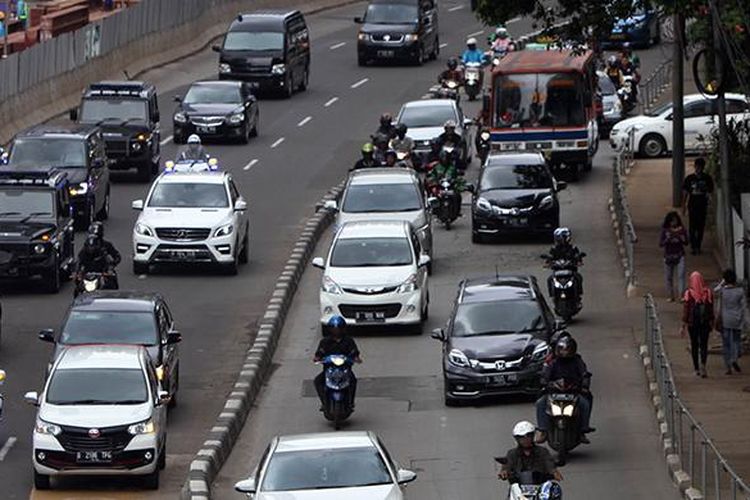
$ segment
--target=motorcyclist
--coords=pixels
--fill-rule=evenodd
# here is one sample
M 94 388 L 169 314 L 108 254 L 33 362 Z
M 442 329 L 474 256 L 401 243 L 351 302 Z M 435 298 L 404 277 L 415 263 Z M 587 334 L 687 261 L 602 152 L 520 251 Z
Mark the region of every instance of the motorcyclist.
M 640 59 L 638 55 L 633 52 L 629 42 L 624 42 L 620 53 L 621 59 L 625 60 L 625 59 L 629 61 L 636 69 L 640 69 Z
M 393 149 L 388 149 L 385 154 L 385 163 L 382 165 L 385 167 L 396 167 L 398 162 L 397 152 Z
M 543 367 L 541 378 L 542 386 L 548 390 L 554 385 L 561 382 L 565 391 L 579 394 L 578 403 L 581 442 L 586 444 L 590 442 L 586 435 L 596 430 L 590 427 L 591 407 L 591 397 L 589 399 L 591 374 L 582 358 L 577 352 L 577 344 L 572 337 L 561 337 L 555 345 L 555 358 Z M 537 425 L 539 432 L 536 442 L 541 443 L 545 441 L 551 424 L 547 411 L 547 396 L 543 395 L 536 402 Z
M 538 473 L 542 478 L 549 479 L 562 480 L 562 475 L 556 467 L 552 456 L 547 448 L 534 443 L 535 426 L 529 421 L 520 421 L 513 427 L 513 436 L 517 443 L 516 447 L 508 450 L 502 467 L 498 474 L 499 479 L 516 482 L 518 477 L 524 472 Z
M 176 162 L 184 161 L 207 161 L 210 157 L 206 149 L 202 146 L 200 137 L 196 134 L 191 134 L 187 140 L 187 148 L 183 149 L 178 156 Z
M 121 262 L 121 255 L 110 242 L 103 239 L 103 226 L 96 226 L 97 222 L 91 226 L 83 247 L 79 253 L 78 258 L 78 279 L 88 272 L 103 273 L 108 275 L 105 280 L 107 288 L 114 289 L 118 289 L 118 281 L 113 269 Z
M 440 161 L 440 155 L 442 148 L 439 138 L 433 138 L 430 142 L 430 150 L 426 154 L 424 161 L 425 166 L 426 164 L 426 170 L 430 171 L 429 170 Z
M 496 28 L 495 33 L 495 38 L 492 42 L 491 46 L 491 50 L 494 54 L 499 55 L 505 55 L 510 49 L 510 45 L 512 41 L 506 28 L 501 26 Z
M 413 151 L 415 147 L 415 143 L 413 139 L 407 135 L 408 128 L 406 124 L 402 123 L 396 124 L 396 135 L 390 142 L 389 147 L 403 156 L 402 163 L 408 167 L 414 167 Z
M 623 75 L 620 66 L 620 62 L 616 55 L 612 55 L 607 59 L 605 72 L 610 79 L 614 85 L 616 89 L 619 89 L 622 83 L 622 79 Z
M 441 148 L 447 144 L 453 144 L 455 147 L 461 149 L 463 141 L 461 136 L 456 133 L 457 123 L 453 120 L 447 120 L 444 125 L 444 132 L 438 136 L 438 138 Z
M 447 178 L 453 186 L 453 192 L 456 199 L 454 201 L 456 208 L 456 212 L 459 216 L 461 212 L 461 194 L 465 189 L 465 179 L 459 174 L 454 162 L 453 155 L 442 149 L 438 162 L 432 165 L 426 179 L 427 188 L 429 193 L 435 194 L 442 189 L 441 183 L 442 179 Z
M 374 149 L 373 156 L 377 166 L 383 166 L 386 160 L 385 156 L 389 148 L 389 138 L 386 134 L 378 133 L 373 138 L 372 144 L 374 145 Z
M 463 53 L 461 57 L 461 62 L 465 65 L 469 63 L 475 63 L 484 64 L 485 60 L 485 55 L 482 51 L 478 49 L 477 44 L 477 40 L 473 37 L 466 40 L 467 49 Z
M 383 113 L 380 118 L 379 126 L 374 135 L 382 134 L 386 136 L 389 140 L 396 136 L 396 129 L 392 122 L 393 122 L 393 116 L 389 113 Z
M 566 227 L 559 227 L 553 233 L 554 245 L 548 252 L 550 262 L 561 260 L 571 263 L 569 269 L 574 271 L 578 290 L 579 297 L 583 296 L 583 279 L 578 270 L 578 266 L 580 265 L 585 254 L 578 249 L 578 247 L 572 244 L 572 235 L 570 230 Z M 550 295 L 554 294 L 553 293 L 552 275 L 548 280 L 548 284 Z
M 374 148 L 373 144 L 368 142 L 363 145 L 361 151 L 362 158 L 357 161 L 354 165 L 351 170 L 356 170 L 360 169 L 378 167 L 379 165 L 374 158 Z
M 458 67 L 458 61 L 454 58 L 449 58 L 447 62 L 447 69 L 440 74 L 438 79 L 438 83 L 442 84 L 446 81 L 453 81 L 460 85 L 463 81 L 463 75 L 462 71 Z
M 320 340 L 313 358 L 314 363 L 320 362 L 328 356 L 337 354 L 346 356 L 356 363 L 361 363 L 362 361 L 359 350 L 354 340 L 346 334 L 346 321 L 340 316 L 332 316 L 327 323 L 329 335 Z M 314 385 L 321 403 L 321 412 L 325 404 L 325 369 L 314 378 Z M 352 409 L 354 406 L 357 383 L 357 379 L 351 370 L 350 392 Z

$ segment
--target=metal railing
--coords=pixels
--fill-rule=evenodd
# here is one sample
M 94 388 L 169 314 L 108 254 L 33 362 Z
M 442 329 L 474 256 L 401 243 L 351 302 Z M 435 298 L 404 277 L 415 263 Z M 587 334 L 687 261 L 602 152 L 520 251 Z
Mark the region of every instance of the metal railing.
M 661 95 L 671 84 L 671 76 L 672 60 L 665 60 L 651 73 L 645 81 L 639 84 L 641 101 L 641 108 L 643 113 L 649 112 L 658 101 Z
M 678 455 L 681 468 L 688 476 L 691 486 L 700 491 L 704 500 L 750 499 L 750 488 L 737 474 L 719 451 L 705 430 L 678 396 L 671 365 L 664 347 L 661 325 L 656 305 L 652 295 L 648 293 L 645 298 L 645 341 L 649 354 L 663 414 L 662 428 L 666 427 L 665 435 L 673 454 Z
M 618 238 L 622 243 L 621 248 L 623 252 L 623 262 L 625 271 L 626 284 L 629 290 L 636 285 L 634 258 L 634 245 L 638 241 L 630 211 L 625 183 L 625 177 L 634 164 L 634 130 L 630 129 L 625 143 L 620 145 L 620 148 L 614 159 L 613 165 L 612 190 L 612 205 Z

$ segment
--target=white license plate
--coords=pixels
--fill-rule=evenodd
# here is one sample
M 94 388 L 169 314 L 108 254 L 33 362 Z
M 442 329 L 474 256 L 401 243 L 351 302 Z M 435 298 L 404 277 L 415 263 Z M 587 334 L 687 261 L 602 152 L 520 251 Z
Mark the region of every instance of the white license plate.
M 201 133 L 212 134 L 216 132 L 216 127 L 205 127 L 200 126 L 196 127 L 197 133 Z
M 374 311 L 370 312 L 356 312 L 356 320 L 365 322 L 370 321 L 370 322 L 375 321 L 385 321 L 385 312 L 379 311 Z
M 112 460 L 112 451 L 80 451 L 76 453 L 76 461 L 79 463 L 110 463 Z
M 385 58 L 391 58 L 395 56 L 395 52 L 392 50 L 378 50 L 377 53 L 378 57 Z
M 183 261 L 191 261 L 195 259 L 195 253 L 191 251 L 175 251 L 173 252 L 173 256 L 176 260 Z
M 501 375 L 489 377 L 489 382 L 491 385 L 500 386 L 515 385 L 517 382 L 517 375 L 513 374 L 506 375 Z

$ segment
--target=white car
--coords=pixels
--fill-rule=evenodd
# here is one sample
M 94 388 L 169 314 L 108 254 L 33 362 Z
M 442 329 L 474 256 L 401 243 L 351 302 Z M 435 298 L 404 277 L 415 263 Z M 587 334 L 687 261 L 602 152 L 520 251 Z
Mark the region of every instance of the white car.
M 418 237 L 410 224 L 403 221 L 374 221 L 370 222 L 353 222 L 343 225 L 335 235 L 326 261 L 320 257 L 313 259 L 312 265 L 324 270 L 320 294 L 321 322 L 325 333 L 327 322 L 334 316 L 341 316 L 349 323 L 355 325 L 414 325 L 419 331 L 428 314 L 429 299 L 427 266 L 431 258 L 422 252 Z
M 135 274 L 147 274 L 150 265 L 165 263 L 196 263 L 217 264 L 225 268 L 229 274 L 236 274 L 239 265 L 247 262 L 249 258 L 249 221 L 246 201 L 240 194 L 230 174 L 222 172 L 184 173 L 164 173 L 155 180 L 145 200 L 134 200 L 131 208 L 141 211 L 133 230 L 133 270 Z
M 403 500 L 403 488 L 418 477 L 413 471 L 403 469 L 393 460 L 380 439 L 373 432 L 359 431 L 354 432 L 318 433 L 275 437 L 263 454 L 260 462 L 249 478 L 236 483 L 235 489 L 257 500 Z
M 161 390 L 152 362 L 144 347 L 119 345 L 68 346 L 56 360 L 48 377 L 43 393 L 30 392 L 25 395 L 26 401 L 38 408 L 33 435 L 33 453 L 34 485 L 37 490 L 50 489 L 50 477 L 68 475 L 118 475 L 141 476 L 149 489 L 157 489 L 159 484 L 159 471 L 165 467 L 168 392 Z
M 645 115 L 640 115 L 620 121 L 611 129 L 610 142 L 614 150 L 620 150 L 627 142 L 630 128 L 634 131 L 633 150 L 645 157 L 658 157 L 671 152 L 673 143 L 672 122 L 672 103 L 670 102 Z M 685 151 L 700 151 L 704 146 L 700 140 L 701 137 L 709 139 L 712 132 L 718 127 L 717 102 L 715 98 L 696 94 L 684 96 Z M 750 119 L 750 105 L 746 96 L 728 93 L 726 95 L 727 121 Z
M 461 153 L 461 159 L 466 162 L 470 161 L 467 145 L 468 130 L 471 120 L 466 119 L 461 108 L 454 99 L 424 99 L 422 100 L 408 102 L 403 105 L 396 120 L 399 124 L 403 123 L 408 127 L 407 135 L 413 139 L 415 143 L 414 154 L 424 157 L 430 152 L 430 142 L 444 132 L 444 123 L 450 120 L 456 122 L 456 133 L 464 139 L 464 149 Z

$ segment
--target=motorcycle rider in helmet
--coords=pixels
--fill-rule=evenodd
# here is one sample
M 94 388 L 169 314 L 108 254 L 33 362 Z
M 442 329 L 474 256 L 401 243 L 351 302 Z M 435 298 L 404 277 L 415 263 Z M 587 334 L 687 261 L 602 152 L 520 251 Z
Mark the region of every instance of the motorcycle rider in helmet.
M 465 188 L 465 179 L 459 174 L 454 162 L 453 155 L 444 150 L 441 150 L 438 162 L 432 165 L 426 179 L 426 187 L 430 195 L 434 195 L 442 189 L 441 182 L 442 178 L 448 178 L 453 186 L 453 191 L 455 198 L 454 202 L 457 208 L 457 214 L 461 215 L 461 194 Z
M 185 161 L 207 161 L 210 157 L 206 149 L 202 146 L 200 137 L 196 134 L 191 134 L 187 140 L 187 147 L 181 151 L 177 158 L 176 162 Z
M 496 28 L 495 33 L 495 37 L 491 44 L 491 49 L 494 54 L 499 55 L 504 55 L 510 51 L 510 45 L 512 41 L 506 28 L 502 26 Z
M 359 350 L 354 340 L 346 334 L 346 322 L 342 316 L 332 316 L 327 323 L 328 331 L 329 335 L 321 339 L 315 352 L 313 359 L 314 362 L 320 362 L 327 356 L 337 354 L 347 356 L 356 363 L 361 363 L 362 361 Z M 325 404 L 325 369 L 314 378 L 314 385 L 321 403 L 321 412 Z M 352 370 L 351 372 L 350 391 L 352 408 L 354 408 L 357 380 Z
M 113 269 L 121 262 L 121 255 L 111 243 L 103 238 L 103 225 L 99 222 L 95 222 L 90 227 L 83 247 L 79 253 L 78 258 L 78 279 L 87 272 L 106 273 L 110 275 L 105 278 L 105 287 L 111 289 L 118 289 L 118 283 L 117 276 Z
M 396 151 L 393 149 L 388 149 L 385 154 L 385 160 L 384 167 L 395 167 L 400 165 L 397 165 L 398 160 Z
M 538 473 L 545 481 L 551 479 L 558 481 L 563 479 L 561 474 L 557 468 L 551 454 L 547 448 L 534 443 L 535 426 L 531 422 L 525 421 L 520 421 L 513 427 L 513 436 L 518 445 L 508 451 L 501 469 L 498 474 L 499 479 L 516 482 L 522 472 Z
M 482 67 L 486 64 L 487 60 L 485 53 L 477 48 L 477 41 L 474 37 L 467 40 L 467 49 L 462 53 L 461 60 L 464 66 L 470 63 L 478 63 Z M 480 69 L 479 74 L 479 88 L 481 89 L 483 85 L 484 71 Z
M 393 116 L 389 113 L 383 113 L 380 118 L 379 126 L 374 135 L 382 134 L 386 136 L 389 140 L 396 136 L 396 129 L 392 122 L 393 122 Z
M 425 160 L 426 170 L 430 169 L 440 161 L 440 154 L 442 150 L 442 146 L 440 142 L 439 138 L 433 138 L 430 142 L 430 150 L 427 154 Z
M 385 165 L 386 158 L 386 154 L 389 149 L 389 137 L 384 134 L 380 133 L 374 135 L 372 143 L 375 149 L 374 148 L 373 156 L 377 166 L 381 166 Z
M 453 81 L 460 85 L 462 84 L 463 80 L 463 75 L 462 71 L 458 67 L 458 61 L 454 58 L 449 58 L 447 62 L 447 69 L 440 74 L 438 79 L 438 83 L 442 84 L 446 81 Z
M 582 443 L 586 444 L 591 443 L 585 435 L 595 431 L 590 425 L 591 409 L 590 386 L 591 374 L 582 358 L 577 352 L 577 344 L 572 337 L 561 337 L 555 345 L 555 358 L 543 367 L 541 381 L 544 388 L 550 390 L 552 385 L 561 381 L 566 392 L 571 392 L 579 394 L 578 405 L 580 430 Z M 537 442 L 542 443 L 546 440 L 551 424 L 547 409 L 547 396 L 543 395 L 536 402 L 537 425 L 539 432 Z
M 410 137 L 406 135 L 408 130 L 407 124 L 402 123 L 396 124 L 396 135 L 390 142 L 390 148 L 394 150 L 398 153 L 403 153 L 407 156 L 401 161 L 408 167 L 413 167 L 413 159 L 412 157 L 415 145 L 414 140 Z
M 454 120 L 447 120 L 444 125 L 444 132 L 438 136 L 439 144 L 440 142 L 441 148 L 447 144 L 453 144 L 456 148 L 461 149 L 463 145 L 463 141 L 461 136 L 456 133 L 456 129 L 457 125 Z
M 627 59 L 636 69 L 640 69 L 640 59 L 638 55 L 633 52 L 629 42 L 624 42 L 621 49 L 620 55 L 623 60 Z
M 356 170 L 360 169 L 378 167 L 379 165 L 374 158 L 374 147 L 372 143 L 365 143 L 362 147 L 361 152 L 362 158 L 357 161 L 351 170 Z
M 566 227 L 556 228 L 553 234 L 554 240 L 554 245 L 549 251 L 550 261 L 563 260 L 567 261 L 571 264 L 569 269 L 574 271 L 579 297 L 583 297 L 583 279 L 578 270 L 578 266 L 582 264 L 582 260 L 585 254 L 578 249 L 578 247 L 572 244 L 572 235 L 570 230 Z M 548 279 L 548 286 L 550 295 L 553 295 L 552 275 Z
M 622 80 L 623 76 L 620 66 L 620 60 L 614 55 L 612 55 L 607 59 L 605 72 L 610 79 L 614 85 L 616 89 L 619 89 L 622 84 Z

